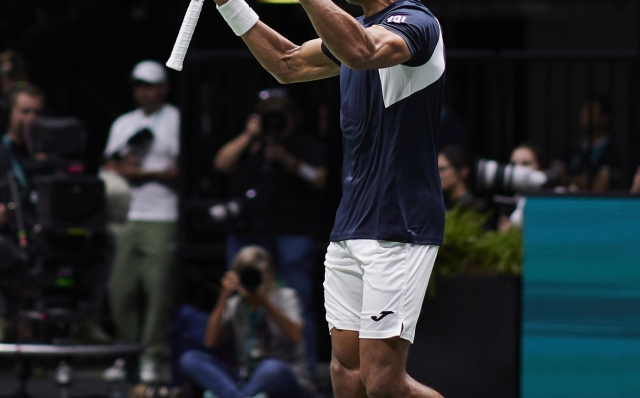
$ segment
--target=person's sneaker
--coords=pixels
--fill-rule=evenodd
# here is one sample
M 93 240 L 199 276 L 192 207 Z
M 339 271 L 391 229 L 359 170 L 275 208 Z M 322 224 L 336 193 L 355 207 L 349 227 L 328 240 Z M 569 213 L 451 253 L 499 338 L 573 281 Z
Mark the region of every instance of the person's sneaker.
M 115 382 L 116 381 L 124 381 L 127 375 L 126 372 L 125 360 L 122 358 L 118 358 L 111 367 L 108 368 L 104 371 L 102 376 L 105 381 Z
M 154 383 L 159 379 L 157 367 L 157 362 L 152 360 L 142 360 L 140 365 L 139 376 L 141 382 L 146 383 Z
M 98 323 L 92 320 L 84 320 L 82 322 L 72 325 L 70 333 L 70 338 L 73 344 L 109 344 L 113 342 L 113 340 L 102 328 Z

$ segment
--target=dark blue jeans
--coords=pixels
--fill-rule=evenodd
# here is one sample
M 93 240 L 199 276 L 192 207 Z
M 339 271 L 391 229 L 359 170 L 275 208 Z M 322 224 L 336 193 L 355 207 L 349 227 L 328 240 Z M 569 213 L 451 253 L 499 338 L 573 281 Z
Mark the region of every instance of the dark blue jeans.
M 289 365 L 282 361 L 274 359 L 266 359 L 260 362 L 250 377 L 244 385 L 239 386 L 237 382 L 237 373 L 222 362 L 209 353 L 197 350 L 192 350 L 184 353 L 180 359 L 180 367 L 182 371 L 203 388 L 211 391 L 220 398 L 241 398 L 250 397 L 262 392 L 267 393 L 270 398 L 303 398 L 308 397 L 307 393 L 298 383 Z
M 274 236 L 243 234 L 229 234 L 226 243 L 226 255 L 228 267 L 235 256 L 242 247 L 248 245 L 261 245 L 273 256 L 276 263 L 278 276 L 287 286 L 295 289 L 303 305 L 304 319 L 304 332 L 307 355 L 311 374 L 315 374 L 316 354 L 316 325 L 312 302 L 313 294 L 313 270 L 315 255 L 315 239 L 305 235 L 278 235 Z

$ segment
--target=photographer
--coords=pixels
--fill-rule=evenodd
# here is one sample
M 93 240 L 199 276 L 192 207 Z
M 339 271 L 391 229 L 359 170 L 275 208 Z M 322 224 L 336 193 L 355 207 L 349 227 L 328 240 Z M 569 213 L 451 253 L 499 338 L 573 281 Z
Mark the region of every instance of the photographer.
M 259 93 L 259 101 L 256 106 L 257 114 L 250 115 L 243 132 L 220 149 L 215 158 L 215 169 L 221 172 L 232 175 L 231 198 L 241 198 L 245 202 L 234 232 L 229 234 L 227 240 L 227 261 L 231 260 L 242 246 L 256 243 L 266 248 L 275 257 L 279 277 L 297 292 L 303 305 L 305 317 L 305 337 L 311 369 L 315 364 L 315 322 L 311 304 L 313 287 L 312 278 L 314 261 L 315 237 L 322 228 L 323 222 L 324 198 L 322 194 L 326 184 L 325 153 L 324 146 L 311 136 L 300 134 L 297 130 L 300 118 L 297 106 L 284 89 L 269 89 Z
M 166 330 L 173 300 L 171 280 L 174 261 L 174 244 L 178 214 L 176 193 L 174 187 L 178 172 L 180 112 L 176 107 L 165 102 L 169 89 L 166 69 L 156 61 L 144 61 L 136 64 L 131 75 L 133 96 L 139 108 L 120 116 L 113 124 L 105 151 L 106 162 L 105 168 L 120 175 L 129 182 L 131 200 L 126 222 L 112 224 L 112 229 L 116 237 L 116 253 L 108 287 L 111 313 L 115 324 L 118 337 L 130 342 L 142 342 L 145 346 L 140 369 L 140 377 L 144 383 L 157 380 L 157 362 L 164 356 L 166 349 Z M 117 378 L 122 371 L 117 365 L 105 371 L 105 378 Z M 140 297 L 144 296 L 145 306 L 143 315 Z
M 216 304 L 208 319 L 203 339 L 204 345 L 209 348 L 221 345 L 233 335 L 237 366 L 232 370 L 221 361 L 205 351 L 195 350 L 185 352 L 180 359 L 180 366 L 183 372 L 198 384 L 214 393 L 218 398 L 236 398 L 256 396 L 262 392 L 273 398 L 303 398 L 309 395 L 305 389 L 309 384 L 302 331 L 303 327 L 300 304 L 293 289 L 278 287 L 270 255 L 262 247 L 248 246 L 241 249 L 233 261 L 231 269 L 222 277 L 222 288 Z
M 102 303 L 111 252 L 110 240 L 100 219 L 101 209 L 101 186 L 96 177 L 81 175 L 82 165 L 78 161 L 64 156 L 69 148 L 50 144 L 69 141 L 67 133 L 72 132 L 78 142 L 71 143 L 79 159 L 83 150 L 81 137 L 84 132 L 76 119 L 50 119 L 36 118 L 42 113 L 45 95 L 35 85 L 21 84 L 9 92 L 10 107 L 8 128 L 0 143 L 0 271 L 5 271 L 0 280 L 11 291 L 12 317 L 22 317 L 25 310 L 37 310 L 43 315 L 40 326 L 33 325 L 35 331 L 21 325 L 23 334 L 15 336 L 19 340 L 24 338 L 41 343 L 61 340 L 79 343 L 105 343 L 111 341 L 96 322 Z M 67 175 L 69 163 L 74 165 L 74 176 Z M 77 233 L 73 235 L 66 232 L 75 225 Z M 81 224 L 66 224 L 71 218 Z M 75 207 L 79 201 L 85 202 L 86 206 Z

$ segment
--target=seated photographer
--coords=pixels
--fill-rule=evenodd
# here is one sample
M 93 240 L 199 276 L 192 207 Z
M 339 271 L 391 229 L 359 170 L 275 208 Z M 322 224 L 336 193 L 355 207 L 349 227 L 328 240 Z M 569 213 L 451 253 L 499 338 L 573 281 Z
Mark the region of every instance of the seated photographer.
M 314 138 L 298 131 L 300 117 L 296 102 L 290 98 L 285 90 L 280 88 L 261 91 L 256 108 L 258 113 L 249 116 L 244 131 L 218 151 L 215 158 L 215 170 L 232 175 L 231 198 L 243 201 L 243 208 L 235 224 L 234 231 L 228 235 L 226 243 L 226 261 L 230 262 L 241 247 L 251 244 L 257 244 L 266 248 L 273 256 L 277 265 L 278 275 L 286 285 L 295 289 L 301 299 L 305 316 L 305 337 L 311 369 L 315 367 L 315 321 L 312 309 L 313 269 L 315 263 L 315 237 L 323 227 L 324 196 L 322 192 L 326 185 L 325 151 L 324 146 Z
M 278 287 L 271 257 L 266 250 L 258 246 L 248 246 L 241 249 L 233 260 L 231 269 L 222 277 L 222 287 L 216 304 L 207 321 L 203 340 L 205 347 L 214 347 L 225 343 L 233 336 L 237 366 L 233 369 L 206 351 L 194 350 L 185 352 L 180 359 L 181 370 L 201 387 L 210 391 L 218 398 L 237 398 L 267 396 L 271 398 L 303 398 L 308 396 L 309 379 L 302 335 L 303 328 L 302 313 L 295 290 Z

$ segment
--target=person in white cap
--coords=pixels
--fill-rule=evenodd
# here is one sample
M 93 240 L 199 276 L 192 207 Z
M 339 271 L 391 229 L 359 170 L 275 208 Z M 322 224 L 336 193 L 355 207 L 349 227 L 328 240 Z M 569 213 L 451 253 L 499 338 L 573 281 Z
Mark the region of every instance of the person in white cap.
M 112 224 L 117 244 L 115 258 L 108 286 L 111 313 L 119 338 L 133 342 L 142 342 L 145 346 L 140 369 L 140 377 L 144 383 L 157 380 L 157 362 L 163 355 L 166 349 L 165 331 L 172 302 L 171 274 L 173 266 L 173 253 L 177 216 L 177 197 L 174 186 L 178 171 L 180 112 L 175 106 L 164 103 L 169 90 L 166 69 L 156 61 L 143 61 L 136 65 L 131 75 L 133 86 L 133 95 L 139 108 L 121 116 L 113 123 L 104 155 L 106 159 L 105 168 L 122 176 L 130 185 L 131 200 L 126 222 Z M 118 377 L 122 367 L 109 368 L 105 373 L 106 378 Z M 144 295 L 145 313 L 141 316 L 139 298 Z

